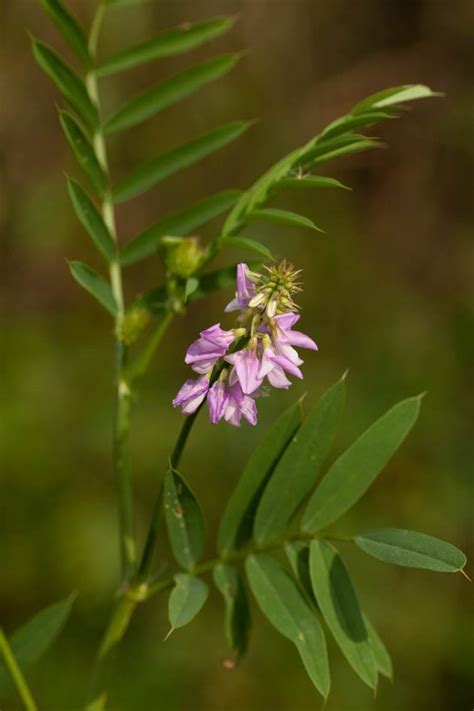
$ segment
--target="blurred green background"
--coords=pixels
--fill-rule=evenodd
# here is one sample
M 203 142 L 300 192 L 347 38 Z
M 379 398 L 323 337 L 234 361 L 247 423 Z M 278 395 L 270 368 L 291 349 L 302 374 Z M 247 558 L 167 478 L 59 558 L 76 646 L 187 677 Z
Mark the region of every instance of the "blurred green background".
M 427 390 L 418 427 L 366 497 L 337 527 L 342 534 L 386 524 L 417 529 L 447 539 L 468 551 L 472 512 L 474 318 L 473 313 L 474 3 L 470 0 L 160 0 L 109 11 L 101 41 L 103 56 L 170 25 L 220 14 L 240 14 L 232 33 L 191 54 L 151 64 L 100 82 L 106 106 L 116 107 L 124 97 L 217 51 L 249 48 L 233 74 L 109 143 L 113 170 L 117 177 L 141 160 L 229 119 L 258 117 L 259 121 L 242 140 L 119 209 L 119 230 L 124 240 L 162 215 L 222 188 L 247 186 L 272 162 L 304 141 L 367 94 L 390 85 L 422 81 L 447 96 L 414 104 L 408 115 L 376 129 L 390 148 L 328 163 L 325 172 L 352 186 L 354 191 L 289 193 L 278 203 L 308 215 L 328 232 L 322 235 L 277 226 L 249 232 L 305 270 L 302 327 L 318 341 L 320 353 L 307 355 L 304 382 L 259 403 L 260 423 L 256 429 L 213 426 L 200 417 L 181 465 L 204 506 L 212 542 L 221 510 L 253 446 L 278 412 L 305 391 L 310 404 L 349 367 L 347 410 L 333 456 L 395 400 Z M 79 707 L 118 573 L 116 514 L 110 455 L 113 356 L 111 325 L 106 315 L 70 278 L 65 259 L 76 258 L 100 266 L 68 203 L 62 170 L 76 171 L 57 122 L 55 91 L 32 60 L 26 29 L 58 47 L 64 47 L 35 0 L 3 0 L 0 184 L 2 364 L 0 595 L 2 625 L 9 631 L 35 611 L 75 590 L 79 593 L 73 615 L 61 639 L 28 678 L 45 711 L 68 711 Z M 164 596 L 140 609 L 110 668 L 110 710 L 305 711 L 322 706 L 293 649 L 256 611 L 249 655 L 236 672 L 225 671 L 221 600 L 216 592 L 195 622 L 162 642 L 168 628 Z M 469 709 L 474 705 L 471 588 L 463 577 L 392 568 L 347 547 L 343 552 L 371 618 L 385 640 L 395 662 L 395 685 L 382 681 L 375 700 L 330 644 L 333 690 L 326 711 L 438 711 Z M 173 327 L 137 396 L 131 443 L 139 536 L 143 535 L 152 500 L 183 417 L 169 403 L 188 371 L 181 358 L 197 331 L 223 318 L 228 293 L 194 305 Z M 158 283 L 162 272 L 157 258 L 128 270 L 125 285 L 129 297 Z M 95 4 L 89 0 L 68 3 L 87 24 Z M 20 708 L 14 696 L 1 705 L 7 711 Z M 244 255 L 229 252 L 220 259 L 223 265 Z

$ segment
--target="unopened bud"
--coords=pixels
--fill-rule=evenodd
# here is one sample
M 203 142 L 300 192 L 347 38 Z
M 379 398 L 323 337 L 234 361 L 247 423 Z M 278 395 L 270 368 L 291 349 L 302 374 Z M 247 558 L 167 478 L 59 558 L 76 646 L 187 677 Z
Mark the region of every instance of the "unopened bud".
M 181 241 L 177 244 L 173 244 L 168 247 L 166 254 L 166 264 L 170 272 L 182 278 L 187 278 L 194 274 L 200 263 L 202 257 L 203 251 L 199 243 L 199 239 L 195 237 L 189 237 Z
M 131 345 L 137 341 L 142 332 L 148 324 L 150 319 L 150 313 L 146 308 L 139 306 L 131 308 L 123 317 L 118 328 L 118 332 L 117 335 L 118 339 L 126 345 Z

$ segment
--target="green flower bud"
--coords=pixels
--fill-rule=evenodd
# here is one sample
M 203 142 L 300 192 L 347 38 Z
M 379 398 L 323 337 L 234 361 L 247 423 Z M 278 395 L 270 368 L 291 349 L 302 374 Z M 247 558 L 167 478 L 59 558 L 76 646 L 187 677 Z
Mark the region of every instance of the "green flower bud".
M 172 244 L 168 246 L 165 259 L 167 267 L 171 273 L 183 278 L 188 278 L 195 272 L 200 263 L 203 252 L 197 237 L 189 237 L 184 239 L 177 244 Z
M 131 345 L 137 341 L 142 332 L 148 324 L 150 319 L 150 312 L 145 308 L 137 305 L 125 313 L 117 330 L 117 338 L 126 345 Z

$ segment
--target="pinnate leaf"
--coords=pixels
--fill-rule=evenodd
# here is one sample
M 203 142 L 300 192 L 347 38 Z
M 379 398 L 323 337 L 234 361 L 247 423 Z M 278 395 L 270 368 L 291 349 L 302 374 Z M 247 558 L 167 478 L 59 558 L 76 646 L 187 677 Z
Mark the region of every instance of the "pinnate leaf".
M 117 312 L 117 306 L 109 283 L 92 268 L 78 261 L 69 261 L 69 267 L 72 275 L 76 282 L 92 295 L 112 316 L 116 316 Z
M 321 694 L 326 698 L 329 692 L 330 682 L 326 643 L 323 631 L 314 613 L 304 599 L 297 585 L 286 569 L 273 558 L 265 554 L 249 556 L 246 561 L 246 572 L 252 592 L 262 612 L 276 629 L 295 644 L 309 676 Z
M 154 38 L 126 49 L 101 62 L 97 69 L 97 76 L 103 76 L 123 71 L 156 59 L 180 54 L 197 47 L 227 31 L 233 25 L 233 18 L 217 17 L 205 21 L 194 23 L 186 23 L 180 26 L 162 31 Z
M 192 575 L 181 573 L 175 576 L 175 586 L 170 594 L 168 606 L 169 621 L 173 630 L 181 627 L 189 623 L 200 611 L 206 602 L 209 592 L 208 585 L 200 579 Z
M 310 545 L 310 572 L 313 589 L 319 608 L 340 649 L 350 664 L 363 681 L 370 687 L 375 689 L 377 684 L 377 670 L 373 652 L 368 637 L 368 633 L 351 580 L 343 562 L 335 548 L 324 540 L 313 540 Z
M 89 128 L 95 128 L 98 122 L 98 116 L 96 107 L 92 104 L 84 84 L 78 76 L 55 51 L 45 44 L 34 39 L 32 42 L 33 53 L 36 60 L 45 72 L 52 80 L 58 89 L 64 97 L 75 110 Z
M 310 499 L 302 519 L 302 530 L 306 532 L 315 532 L 332 524 L 361 498 L 399 447 L 413 426 L 418 416 L 421 397 L 413 397 L 398 403 L 380 418 L 343 453 L 330 468 Z
M 285 532 L 289 521 L 296 511 L 303 499 L 313 487 L 330 448 L 343 410 L 345 398 L 345 386 L 343 378 L 325 393 L 310 413 L 294 436 L 277 465 L 273 474 L 266 487 L 258 507 L 255 519 L 254 536 L 259 544 L 267 542 L 280 536 Z
M 219 78 L 232 69 L 240 58 L 238 54 L 227 54 L 222 56 L 214 57 L 196 66 L 162 82 L 157 86 L 147 90 L 134 97 L 105 122 L 104 131 L 109 134 L 134 126 L 193 93 L 208 83 Z
M 169 470 L 165 476 L 164 485 L 164 510 L 170 544 L 176 561 L 184 568 L 190 569 L 198 562 L 202 555 L 204 544 L 204 520 L 202 512 L 195 496 L 181 475 L 174 470 Z
M 401 529 L 387 528 L 361 533 L 353 538 L 356 545 L 370 555 L 382 561 L 402 566 L 418 568 L 441 572 L 457 572 L 463 569 L 466 563 L 466 557 L 463 552 L 450 543 L 419 532 Z

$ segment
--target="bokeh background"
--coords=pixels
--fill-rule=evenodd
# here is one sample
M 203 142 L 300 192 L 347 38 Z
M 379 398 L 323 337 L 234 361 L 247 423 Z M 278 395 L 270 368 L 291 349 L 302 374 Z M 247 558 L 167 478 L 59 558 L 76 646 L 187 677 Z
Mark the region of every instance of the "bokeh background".
M 303 328 L 317 339 L 321 352 L 307 355 L 304 382 L 261 402 L 259 428 L 212 427 L 202 416 L 194 429 L 182 466 L 204 506 L 212 542 L 221 510 L 246 458 L 278 411 L 306 391 L 310 404 L 349 367 L 347 410 L 333 456 L 397 399 L 427 390 L 417 428 L 366 497 L 337 527 L 342 534 L 385 524 L 417 529 L 447 539 L 468 551 L 472 512 L 474 318 L 473 313 L 474 3 L 469 0 L 160 0 L 109 11 L 101 41 L 103 56 L 172 24 L 229 13 L 240 15 L 233 31 L 203 49 L 101 81 L 105 105 L 116 107 L 124 97 L 216 51 L 248 48 L 236 71 L 187 100 L 109 142 L 113 169 L 117 177 L 141 160 L 224 121 L 242 117 L 260 120 L 242 140 L 119 209 L 119 230 L 124 240 L 162 215 L 225 187 L 246 187 L 272 162 L 304 141 L 367 94 L 390 85 L 422 81 L 447 96 L 415 103 L 405 117 L 376 129 L 390 148 L 338 160 L 323 171 L 354 187 L 352 191 L 287 194 L 279 204 L 306 213 L 328 232 L 322 235 L 281 227 L 262 227 L 251 233 L 304 269 Z M 0 201 L 2 322 L 0 605 L 2 625 L 10 630 L 35 611 L 75 589 L 78 593 L 73 616 L 60 640 L 28 678 L 45 711 L 68 711 L 79 707 L 118 571 L 114 487 L 109 450 L 112 408 L 112 337 L 109 319 L 69 277 L 66 258 L 99 264 L 68 203 L 62 170 L 76 171 L 57 122 L 55 90 L 32 61 L 26 29 L 63 49 L 54 29 L 35 0 L 2 0 Z M 139 611 L 110 669 L 110 710 L 307 711 L 322 706 L 293 649 L 255 610 L 250 652 L 238 671 L 226 672 L 221 599 L 214 591 L 204 612 L 189 626 L 162 643 L 168 628 L 165 598 L 155 599 Z M 333 690 L 326 711 L 409 711 L 464 710 L 474 706 L 471 587 L 463 577 L 392 568 L 349 548 L 343 551 L 364 603 L 395 660 L 395 685 L 382 681 L 375 700 L 331 644 Z M 195 305 L 174 325 L 137 396 L 131 442 L 138 531 L 142 537 L 153 497 L 182 418 L 169 402 L 187 373 L 181 355 L 198 330 L 220 319 L 229 293 Z M 158 258 L 128 270 L 125 287 L 129 297 L 161 280 Z M 68 3 L 87 25 L 94 9 L 92 0 Z M 13 695 L 1 704 L 5 711 L 20 708 Z M 227 264 L 244 255 L 228 252 L 220 261 Z

